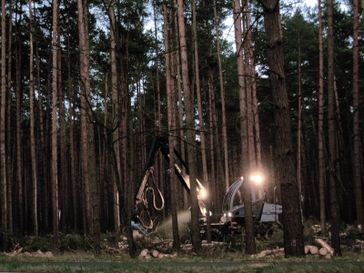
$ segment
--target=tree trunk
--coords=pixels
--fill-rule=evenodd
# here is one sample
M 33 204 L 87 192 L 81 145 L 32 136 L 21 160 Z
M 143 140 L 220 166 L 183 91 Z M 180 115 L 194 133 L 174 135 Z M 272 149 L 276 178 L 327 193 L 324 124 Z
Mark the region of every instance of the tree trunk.
M 7 152 L 6 150 L 7 162 L 7 180 L 8 184 L 7 191 L 8 213 L 8 230 L 9 234 L 13 234 L 14 230 L 14 222 L 13 211 L 14 207 L 13 196 L 13 178 L 14 162 L 13 158 L 14 150 L 14 143 L 12 137 L 12 123 L 11 121 L 12 117 L 11 113 L 12 107 L 12 97 L 8 91 L 7 98 L 6 106 L 7 126 L 6 144 Z M 9 88 L 13 86 L 12 83 L 12 58 L 10 57 L 12 54 L 12 27 L 13 1 L 9 0 L 9 15 L 8 34 L 8 38 L 7 42 L 8 44 L 7 53 L 8 59 L 7 66 L 8 64 L 7 77 L 7 84 Z
M 81 150 L 80 154 L 81 160 L 81 175 L 84 191 L 84 202 L 86 221 L 84 224 L 84 232 L 91 234 L 93 233 L 92 224 L 91 197 L 90 191 L 89 170 L 89 125 L 88 121 L 89 101 L 90 86 L 89 69 L 89 52 L 87 43 L 88 39 L 87 37 L 88 33 L 86 25 L 87 23 L 86 19 L 87 7 L 87 3 L 81 0 L 77 0 L 78 20 L 79 47 L 80 49 L 80 85 L 81 92 L 80 96 L 81 104 L 80 102 L 81 120 L 81 136 L 80 134 Z
M 164 24 L 164 36 L 165 58 L 166 79 L 167 101 L 168 122 L 168 126 L 169 158 L 169 168 L 174 171 L 175 159 L 174 154 L 176 143 L 176 111 L 176 103 L 174 83 L 171 74 L 171 59 L 172 57 L 170 43 L 171 37 L 169 15 L 168 8 L 166 3 L 163 4 Z M 177 211 L 177 178 L 175 172 L 171 170 L 170 174 L 171 194 L 171 214 L 172 220 L 173 242 L 173 248 L 179 251 L 180 247 L 180 243 L 178 226 Z
M 333 22 L 333 0 L 328 0 L 328 129 L 329 151 L 329 166 L 330 188 L 330 203 L 332 222 L 331 235 L 332 245 L 334 249 L 334 255 L 341 255 L 340 240 L 340 214 L 337 193 L 337 169 L 338 165 L 337 150 L 337 140 L 335 108 L 334 73 L 334 45 Z
M 298 189 L 300 200 L 301 202 L 301 196 L 303 196 L 302 185 L 302 153 L 301 155 L 302 149 L 302 142 L 301 144 L 302 136 L 302 89 L 301 68 L 301 51 L 300 38 L 300 34 L 298 34 L 298 50 L 297 71 L 298 82 L 297 95 L 297 117 L 298 121 L 297 126 L 297 146 L 296 157 L 297 171 L 296 169 L 297 175 L 297 179 Z
M 15 66 L 15 76 L 16 110 L 16 166 L 16 176 L 17 200 L 18 204 L 16 208 L 17 208 L 18 212 L 18 227 L 21 235 L 24 230 L 24 215 L 23 180 L 23 164 L 22 160 L 23 156 L 22 153 L 23 149 L 22 134 L 22 111 L 21 106 L 23 98 L 22 97 L 22 84 L 21 80 L 22 66 L 21 52 L 22 50 L 20 40 L 20 35 L 17 27 L 16 50 L 15 57 L 16 61 Z
M 30 37 L 29 45 L 30 43 L 29 64 L 29 94 L 30 116 L 30 135 L 31 157 L 32 181 L 32 209 L 33 231 L 34 235 L 38 237 L 38 219 L 37 196 L 37 189 L 38 185 L 37 174 L 37 162 L 35 138 L 35 122 L 34 99 L 34 70 L 33 66 L 34 60 L 33 37 L 33 27 L 32 0 L 29 0 L 29 11 L 30 29 L 29 33 Z
M 0 113 L 0 180 L 1 212 L 1 219 L 0 242 L 0 250 L 6 248 L 6 239 L 8 228 L 8 215 L 7 192 L 6 169 L 6 160 L 5 141 L 6 121 L 5 117 L 6 113 L 6 88 L 7 90 L 6 77 L 6 7 L 5 0 L 2 0 L 1 33 L 1 90 Z
M 360 121 L 359 98 L 359 48 L 358 41 L 359 23 L 358 0 L 353 0 L 353 12 L 354 10 L 353 19 L 353 101 L 352 103 L 354 111 L 353 116 L 353 171 L 354 187 L 356 210 L 356 214 L 357 224 L 363 226 L 364 224 L 363 198 L 362 193 L 361 168 L 361 155 L 360 144 L 361 140 L 360 131 Z
M 247 254 L 255 253 L 255 244 L 253 220 L 252 210 L 251 195 L 252 193 L 248 176 L 249 176 L 250 166 L 249 147 L 248 135 L 247 112 L 247 91 L 245 77 L 246 69 L 245 71 L 244 57 L 244 53 L 242 41 L 241 8 L 239 0 L 233 0 L 233 11 L 235 35 L 235 40 L 237 61 L 237 65 L 239 88 L 240 123 L 241 152 L 240 171 L 242 171 L 245 179 L 243 192 L 245 215 L 245 250 Z
M 199 55 L 198 44 L 196 16 L 196 4 L 195 0 L 191 0 L 192 14 L 192 34 L 194 57 L 194 64 L 195 80 L 195 84 L 197 100 L 198 111 L 199 127 L 200 138 L 201 144 L 201 152 L 203 175 L 203 181 L 207 190 L 211 188 L 208 177 L 206 147 L 205 125 L 203 118 L 202 102 L 201 95 L 200 75 L 199 62 Z M 207 228 L 206 226 L 207 241 L 211 243 L 211 235 L 210 216 L 208 212 L 206 215 Z M 207 213 L 210 209 L 209 203 L 207 206 Z
M 52 156 L 51 163 L 52 203 L 52 216 L 54 243 L 55 248 L 58 248 L 59 243 L 58 234 L 59 230 L 58 215 L 59 208 L 58 195 L 58 166 L 57 139 L 57 101 L 59 84 L 58 79 L 58 65 L 59 43 L 58 10 L 58 0 L 53 0 L 52 15 L 52 81 L 52 118 L 51 141 L 51 152 Z
M 184 95 L 185 93 L 186 127 L 186 136 L 188 159 L 188 165 L 190 180 L 191 208 L 191 220 L 192 244 L 195 251 L 199 251 L 201 247 L 201 243 L 198 220 L 199 214 L 196 186 L 196 164 L 195 141 L 194 106 L 194 102 L 190 86 L 188 66 L 187 45 L 186 43 L 184 15 L 184 0 L 177 0 L 178 5 L 177 9 L 178 17 L 179 41 L 180 45 L 182 80 Z
M 284 65 L 284 61 L 282 45 L 282 34 L 279 7 L 279 1 L 259 0 L 264 10 L 264 21 L 267 43 L 267 59 L 270 72 L 269 74 L 275 110 L 274 114 L 276 130 L 276 175 L 277 179 L 281 184 L 281 194 L 283 209 L 284 242 L 285 256 L 304 256 L 303 229 L 296 174 L 291 139 L 291 129 L 288 100 L 285 81 Z
M 119 109 L 119 93 L 118 82 L 117 59 L 117 53 L 116 46 L 118 38 L 117 37 L 117 32 L 116 19 L 114 10 L 115 6 L 115 1 L 111 1 L 108 6 L 108 14 L 110 22 L 111 31 L 110 32 L 110 42 L 111 46 L 110 50 L 111 66 L 111 83 L 112 105 L 112 114 L 111 118 L 112 130 L 112 139 L 113 147 L 116 158 L 114 172 L 118 172 L 118 174 L 114 173 L 114 183 L 121 183 L 116 179 L 121 177 L 120 168 L 120 152 L 119 154 L 120 147 L 118 123 L 120 114 Z M 115 192 L 113 197 L 114 199 L 114 226 L 116 235 L 120 234 L 120 219 L 119 215 L 120 211 L 119 192 Z M 117 187 L 113 187 L 113 188 L 117 189 Z
M 321 0 L 318 0 L 318 10 L 319 32 L 319 90 L 318 113 L 318 154 L 319 182 L 320 216 L 320 223 L 321 229 L 323 234 L 326 234 L 326 212 L 325 201 L 326 197 L 325 182 L 326 174 L 324 142 L 324 75 L 323 71 L 324 67 L 323 44 L 323 30 L 322 13 Z
M 230 184 L 229 171 L 228 145 L 227 131 L 225 101 L 225 96 L 224 81 L 221 60 L 219 27 L 219 18 L 217 13 L 216 0 L 214 0 L 213 4 L 214 20 L 214 24 L 216 35 L 215 40 L 216 38 L 216 52 L 218 64 L 219 78 L 220 91 L 222 118 L 222 138 L 224 154 L 224 163 L 225 183 L 225 190 L 227 190 Z

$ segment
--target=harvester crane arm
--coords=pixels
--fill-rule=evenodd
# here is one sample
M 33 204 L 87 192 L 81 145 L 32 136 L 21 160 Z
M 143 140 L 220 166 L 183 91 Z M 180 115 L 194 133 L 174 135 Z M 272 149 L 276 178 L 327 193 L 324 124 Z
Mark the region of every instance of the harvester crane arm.
M 160 152 L 168 162 L 169 158 L 169 150 L 168 139 L 161 137 L 156 137 L 153 141 L 148 157 L 143 177 L 137 192 L 135 199 L 134 221 L 132 223 L 133 227 L 139 230 L 146 235 L 155 229 L 155 220 L 152 215 L 164 209 L 164 198 L 162 193 L 158 187 L 154 177 L 154 166 L 155 160 L 159 152 Z M 178 152 L 174 149 L 174 155 L 176 158 L 176 162 L 174 165 L 174 170 L 178 180 L 190 195 L 190 178 L 188 174 L 188 167 L 186 163 Z M 203 215 L 206 213 L 206 206 L 203 201 L 207 195 L 207 191 L 199 180 L 196 178 L 197 186 L 197 190 L 200 210 Z M 151 198 L 153 204 L 149 204 Z M 160 204 L 158 207 L 157 198 Z

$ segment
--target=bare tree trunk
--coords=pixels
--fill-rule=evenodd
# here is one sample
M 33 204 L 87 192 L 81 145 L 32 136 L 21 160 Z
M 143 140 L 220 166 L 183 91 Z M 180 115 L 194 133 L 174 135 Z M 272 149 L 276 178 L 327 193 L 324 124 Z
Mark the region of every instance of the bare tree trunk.
M 58 195 L 58 158 L 57 147 L 57 99 L 59 90 L 58 73 L 59 65 L 58 61 L 59 47 L 59 43 L 58 10 L 58 0 L 53 0 L 52 3 L 52 45 L 52 118 L 51 141 L 51 151 L 52 157 L 51 162 L 51 168 L 52 197 L 52 215 L 54 243 L 55 248 L 57 248 L 59 244 L 58 234 L 59 230 L 58 215 L 59 208 Z
M 301 142 L 302 138 L 302 90 L 301 67 L 301 53 L 300 38 L 300 34 L 298 34 L 298 51 L 297 72 L 298 81 L 297 98 L 297 117 L 298 121 L 297 128 L 297 146 L 296 157 L 297 171 L 296 169 L 297 175 L 297 181 L 300 200 L 301 202 L 301 196 L 304 194 L 302 190 L 302 156 L 301 151 L 302 153 L 302 146 Z
M 186 43 L 184 15 L 184 0 L 177 0 L 178 5 L 177 9 L 178 15 L 178 20 L 179 38 L 181 59 L 182 77 L 183 90 L 185 95 L 186 117 L 186 136 L 188 159 L 188 165 L 190 180 L 191 208 L 191 233 L 192 231 L 191 239 L 194 250 L 199 251 L 201 247 L 201 242 L 199 229 L 198 216 L 199 212 L 196 187 L 196 164 L 195 141 L 194 106 L 194 102 L 190 86 L 188 67 L 187 45 Z
M 254 147 L 249 150 L 254 161 L 253 164 L 256 166 L 250 166 L 255 168 L 259 171 L 261 171 L 261 153 L 260 132 L 259 117 L 258 110 L 258 106 L 256 94 L 256 81 L 255 72 L 256 74 L 255 65 L 254 54 L 253 49 L 254 47 L 253 42 L 252 31 L 249 6 L 249 0 L 244 0 L 244 20 L 246 32 L 245 39 L 245 46 L 247 63 L 247 67 L 248 71 L 247 76 L 249 80 L 249 85 L 248 85 L 251 98 L 248 102 L 251 108 L 249 112 L 252 120 L 249 127 L 251 132 L 249 134 L 251 139 L 250 142 L 254 143 Z M 259 190 L 259 196 L 261 199 L 261 190 Z
M 88 34 L 86 25 L 87 23 L 86 19 L 87 7 L 87 3 L 81 0 L 77 0 L 78 20 L 79 43 L 80 53 L 80 62 L 81 92 L 80 96 L 81 104 L 81 153 L 80 152 L 81 160 L 81 174 L 84 191 L 84 201 L 86 221 L 84 229 L 86 232 L 92 234 L 92 222 L 91 199 L 90 189 L 89 172 L 89 156 L 88 152 L 89 148 L 89 128 L 88 117 L 90 85 L 89 70 L 89 52 L 87 43 L 88 39 L 87 36 Z
M 8 213 L 8 230 L 9 234 L 12 234 L 14 230 L 14 222 L 13 211 L 14 207 L 13 196 L 13 189 L 12 185 L 13 181 L 14 159 L 13 155 L 14 153 L 14 144 L 12 140 L 12 124 L 11 120 L 12 116 L 11 114 L 12 104 L 12 97 L 8 91 L 7 98 L 6 107 L 7 125 L 6 145 L 7 167 L 7 180 L 8 184 L 7 191 Z M 13 86 L 12 83 L 12 58 L 10 57 L 12 54 L 12 27 L 13 5 L 13 1 L 11 0 L 9 2 L 9 17 L 8 32 L 8 36 L 7 45 L 8 43 L 7 52 L 8 59 L 7 66 L 8 64 L 7 73 L 7 85 L 9 88 Z
M 194 54 L 194 62 L 195 80 L 195 84 L 197 100 L 198 111 L 199 125 L 199 129 L 201 145 L 201 153 L 203 173 L 203 181 L 208 192 L 211 187 L 209 182 L 207 166 L 206 145 L 205 127 L 203 117 L 202 103 L 201 94 L 200 75 L 199 62 L 199 57 L 198 42 L 196 20 L 196 5 L 195 0 L 191 0 L 192 14 L 192 35 Z M 208 212 L 206 215 L 207 222 L 206 233 L 208 242 L 211 242 L 211 235 L 210 216 Z M 207 213 L 210 209 L 209 203 L 207 206 Z
M 6 88 L 7 90 L 6 81 L 6 18 L 6 11 L 5 0 L 2 0 L 1 33 L 1 91 L 0 114 L 0 168 L 0 172 L 1 186 L 0 190 L 1 198 L 1 232 L 0 237 L 4 236 L 4 240 L 8 229 L 7 217 L 8 219 L 7 198 L 7 192 L 6 169 L 6 162 L 5 141 L 5 137 L 6 121 L 5 117 L 6 111 Z M 0 239 L 0 249 L 5 248 L 5 241 L 1 242 L 2 237 Z
M 120 146 L 119 129 L 114 125 L 118 124 L 120 114 L 119 107 L 119 96 L 118 79 L 116 42 L 117 44 L 117 32 L 116 19 L 114 10 L 115 6 L 115 1 L 111 1 L 108 6 L 108 14 L 110 22 L 111 29 L 110 34 L 111 34 L 110 39 L 111 46 L 110 50 L 111 60 L 111 82 L 112 104 L 112 123 L 111 121 L 113 131 L 112 135 L 113 147 L 116 158 L 114 172 L 118 172 L 118 174 L 114 174 L 114 183 L 121 183 L 116 179 L 121 177 L 120 167 L 120 152 L 119 154 Z M 114 193 L 114 226 L 116 235 L 120 234 L 120 219 L 119 215 L 120 211 L 119 194 L 122 194 L 118 192 L 118 191 Z M 112 188 L 117 189 L 115 186 Z
M 323 234 L 326 234 L 326 215 L 325 198 L 326 194 L 325 187 L 325 173 L 326 165 L 325 167 L 324 140 L 324 77 L 323 70 L 324 66 L 323 45 L 323 32 L 322 13 L 321 0 L 318 0 L 318 9 L 319 31 L 319 85 L 318 120 L 318 146 L 319 178 L 320 214 L 320 223 L 321 229 Z
M 220 94 L 222 109 L 221 108 L 222 114 L 222 138 L 224 154 L 224 162 L 225 184 L 225 189 L 227 190 L 229 186 L 230 181 L 229 180 L 229 168 L 228 147 L 227 128 L 226 119 L 225 94 L 223 74 L 222 70 L 220 46 L 220 40 L 219 33 L 220 35 L 219 26 L 219 18 L 217 13 L 216 0 L 214 0 L 213 5 L 214 19 L 215 31 L 217 35 L 215 38 L 216 40 L 216 51 L 218 64 L 219 78 L 220 90 Z
M 251 147 L 252 143 L 249 143 L 248 137 L 247 98 L 247 88 L 245 79 L 246 73 L 244 62 L 244 53 L 242 41 L 241 8 L 239 0 L 233 0 L 233 12 L 235 35 L 235 40 L 237 60 L 237 65 L 239 88 L 240 123 L 241 151 L 241 157 L 240 168 L 244 175 L 245 182 L 243 191 L 245 215 L 245 250 L 247 254 L 253 254 L 256 250 L 254 232 L 252 209 L 251 196 L 252 193 L 249 181 L 248 174 L 250 167 L 249 165 L 251 162 L 249 151 Z
M 276 171 L 277 180 L 281 182 L 281 193 L 283 209 L 284 242 L 285 256 L 304 256 L 303 229 L 296 173 L 294 163 L 291 138 L 291 129 L 287 91 L 286 90 L 284 67 L 284 60 L 282 46 L 282 31 L 281 29 L 279 1 L 263 0 L 259 0 L 264 10 L 264 21 L 267 43 L 267 57 L 270 74 L 269 74 L 275 109 L 276 143 Z
M 176 144 L 176 112 L 175 114 L 176 106 L 175 90 L 171 72 L 171 63 L 172 57 L 170 43 L 171 37 L 169 15 L 168 8 L 166 3 L 163 4 L 164 24 L 164 42 L 165 52 L 166 86 L 167 94 L 168 122 L 168 126 L 169 156 L 169 168 L 174 171 L 174 167 L 175 161 L 174 152 Z M 177 211 L 177 178 L 175 172 L 171 171 L 170 175 L 171 191 L 171 212 L 172 220 L 173 242 L 173 248 L 179 251 L 180 247 L 180 243 L 178 226 Z
M 33 231 L 34 235 L 38 237 L 38 219 L 37 196 L 37 184 L 38 186 L 37 177 L 37 169 L 35 135 L 35 122 L 34 99 L 34 69 L 33 65 L 34 61 L 33 36 L 33 27 L 32 0 L 29 0 L 29 10 L 30 30 L 29 34 L 30 38 L 29 45 L 30 43 L 29 64 L 29 98 L 30 104 L 29 102 L 30 108 L 30 135 L 31 157 L 32 179 L 32 209 Z
M 359 99 L 359 47 L 358 43 L 359 21 L 359 13 L 358 0 L 353 0 L 353 12 L 354 10 L 353 19 L 353 102 L 352 102 L 354 111 L 353 118 L 353 168 L 354 188 L 356 208 L 356 212 L 357 224 L 363 226 L 364 224 L 363 197 L 362 194 L 361 167 L 361 155 L 360 144 L 361 140 L 360 131 L 360 122 Z
M 154 66 L 155 64 L 155 123 L 155 127 L 156 135 L 161 135 L 162 131 L 162 124 L 161 105 L 161 101 L 160 78 L 159 55 L 158 35 L 157 12 L 158 5 L 157 0 L 153 0 L 153 6 L 154 28 L 154 32 L 155 52 L 156 56 Z M 164 186 L 163 163 L 163 156 L 160 154 L 158 154 L 156 171 L 158 179 L 157 178 L 159 188 L 160 188 L 162 193 L 164 193 Z
M 340 214 L 337 193 L 337 169 L 338 165 L 337 150 L 337 140 L 335 108 L 334 73 L 334 47 L 333 24 L 333 0 L 328 0 L 328 122 L 329 156 L 330 190 L 330 203 L 332 222 L 331 235 L 332 245 L 334 249 L 334 255 L 341 255 L 340 240 Z
M 22 141 L 22 108 L 21 110 L 22 97 L 21 67 L 22 67 L 21 60 L 21 50 L 20 35 L 17 27 L 16 49 L 15 58 L 15 83 L 16 105 L 16 160 L 16 175 L 17 199 L 18 220 L 18 227 L 21 234 L 23 233 L 24 223 L 24 217 L 23 178 L 22 153 L 23 148 Z

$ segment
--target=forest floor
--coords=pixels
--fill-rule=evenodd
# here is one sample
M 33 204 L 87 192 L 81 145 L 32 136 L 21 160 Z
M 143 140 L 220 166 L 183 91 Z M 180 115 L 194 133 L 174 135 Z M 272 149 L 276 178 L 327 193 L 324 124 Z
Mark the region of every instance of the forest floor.
M 327 259 L 314 256 L 308 256 L 305 258 L 294 258 L 272 257 L 259 258 L 246 256 L 239 253 L 226 253 L 217 257 L 205 256 L 191 256 L 181 255 L 160 259 L 149 259 L 149 260 L 138 258 L 132 259 L 126 255 L 121 255 L 111 256 L 103 254 L 98 256 L 89 253 L 79 252 L 66 252 L 61 254 L 57 254 L 52 257 L 29 257 L 19 256 L 11 257 L 0 254 L 0 272 L 91 272 L 180 272 L 245 272 L 249 273 L 266 272 L 275 272 L 279 273 L 288 272 L 312 272 L 319 273 L 334 272 L 338 273 L 343 272 L 347 273 L 364 272 L 364 254 L 352 253 L 346 253 L 341 257 L 336 257 L 331 259 Z
M 147 272 L 151 273 L 172 272 L 237 272 L 256 273 L 260 272 L 283 273 L 287 272 L 294 273 L 326 273 L 330 272 L 341 273 L 364 273 L 364 233 L 360 233 L 352 226 L 346 226 L 341 234 L 343 256 L 339 257 L 308 255 L 303 258 L 284 258 L 282 250 L 283 234 L 281 228 L 274 228 L 272 234 L 268 237 L 256 237 L 258 255 L 242 255 L 241 248 L 241 235 L 226 237 L 224 242 L 214 242 L 210 244 L 204 241 L 202 250 L 198 255 L 193 251 L 190 243 L 186 240 L 178 254 L 172 249 L 172 240 L 160 235 L 140 238 L 136 240 L 139 257 L 132 259 L 128 254 L 127 240 L 123 236 L 116 238 L 111 234 L 103 234 L 98 248 L 95 247 L 91 238 L 73 234 L 61 234 L 57 251 L 53 251 L 52 236 L 26 236 L 11 239 L 9 251 L 4 253 L 0 253 L 0 272 L 49 273 L 73 272 L 77 273 L 90 272 Z M 315 244 L 315 239 L 321 237 L 328 243 L 329 239 L 319 236 L 317 229 L 317 225 L 306 223 L 304 234 L 306 244 Z M 266 256 L 260 255 L 270 250 L 272 254 Z M 100 249 L 100 254 L 96 255 L 96 249 Z

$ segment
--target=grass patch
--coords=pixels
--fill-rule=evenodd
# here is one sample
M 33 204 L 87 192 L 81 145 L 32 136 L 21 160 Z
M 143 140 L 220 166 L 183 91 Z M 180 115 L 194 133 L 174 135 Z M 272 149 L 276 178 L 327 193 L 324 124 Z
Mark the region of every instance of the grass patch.
M 17 272 L 93 272 L 147 272 L 151 273 L 156 272 L 242 272 L 252 273 L 267 272 L 281 273 L 285 272 L 300 273 L 311 273 L 309 272 L 322 273 L 332 272 L 341 273 L 364 273 L 364 256 L 359 254 L 351 253 L 347 254 L 343 257 L 328 260 L 315 257 L 299 258 L 268 258 L 260 259 L 252 258 L 238 254 L 228 254 L 224 257 L 215 258 L 209 257 L 192 257 L 188 256 L 175 258 L 169 258 L 149 260 L 131 259 L 127 256 L 122 256 L 112 257 L 104 255 L 100 256 L 84 253 L 69 253 L 51 258 L 19 257 L 12 257 L 0 256 L 0 271 Z

